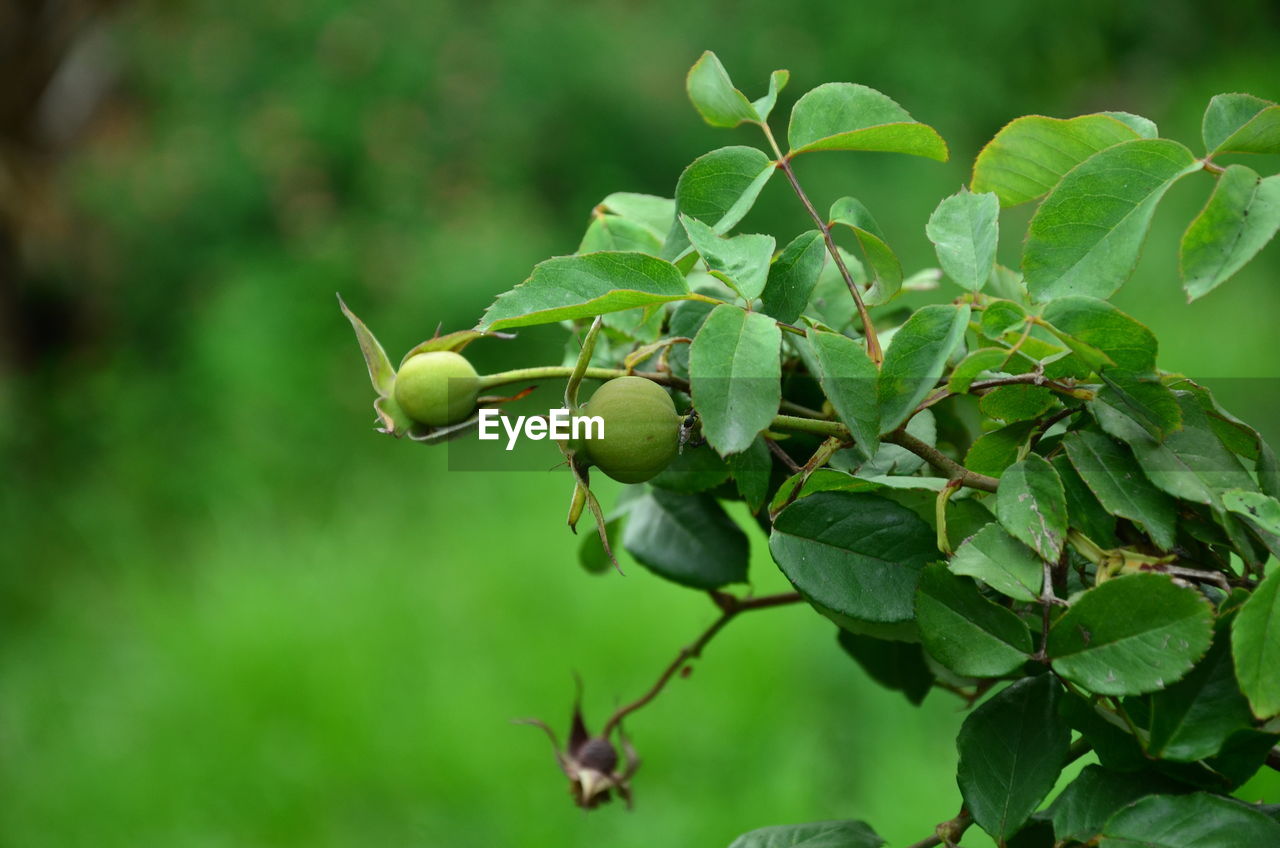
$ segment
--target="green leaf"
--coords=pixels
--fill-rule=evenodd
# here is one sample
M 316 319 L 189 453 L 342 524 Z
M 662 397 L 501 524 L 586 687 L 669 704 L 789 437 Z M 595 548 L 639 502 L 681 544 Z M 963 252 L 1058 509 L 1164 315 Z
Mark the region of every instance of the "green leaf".
M 953 573 L 976 578 L 1002 594 L 1019 601 L 1035 602 L 1040 599 L 1043 583 L 1043 562 L 1031 549 L 1010 535 L 997 522 L 991 522 L 967 540 L 957 549 L 950 562 L 950 568 Z
M 1097 393 L 1091 407 L 1099 421 L 1108 418 L 1107 408 L 1111 409 L 1158 441 L 1162 441 L 1170 434 L 1180 429 L 1183 423 L 1181 408 L 1177 398 L 1170 389 L 1157 379 L 1138 375 L 1112 368 L 1102 369 L 1099 375 L 1104 385 Z M 1104 423 L 1103 428 L 1110 426 Z
M 840 420 L 848 426 L 857 444 L 866 456 L 874 456 L 879 446 L 880 412 L 877 391 L 878 370 L 869 358 L 862 344 L 842 334 L 809 329 L 806 336 L 806 341 L 823 390 Z
M 962 341 L 967 328 L 970 310 L 967 305 L 958 306 L 936 304 L 920 307 L 895 333 L 886 353 L 879 381 L 879 394 L 881 405 L 881 433 L 890 432 L 902 424 L 938 381 L 944 371 L 949 358 Z
M 1142 374 L 1154 371 L 1158 347 L 1158 343 L 1153 333 L 1145 326 L 1106 301 L 1084 296 L 1068 296 L 1055 299 L 1047 305 L 1042 316 L 1056 335 L 1074 351 L 1096 368 L 1103 364 L 1090 355 L 1092 351 L 1099 351 L 1106 356 L 1105 363 L 1136 374 Z
M 578 550 L 578 561 L 580 566 L 589 573 L 594 574 L 604 573 L 612 567 L 613 562 L 605 551 L 598 532 L 583 532 Z M 608 519 L 605 526 L 611 549 L 616 552 L 619 532 L 624 520 L 620 517 Z
M 715 307 L 698 332 L 690 349 L 690 380 L 693 401 L 701 420 L 703 432 L 709 442 L 722 456 L 741 452 L 749 447 L 757 435 L 771 423 L 778 410 L 781 397 L 780 330 L 772 319 L 760 313 L 746 311 L 727 304 Z
M 970 193 L 966 188 L 962 191 L 943 200 L 931 215 L 926 227 L 926 235 L 934 245 L 941 266 L 946 275 L 965 290 L 976 291 L 981 290 L 994 271 L 999 230 L 999 200 L 994 193 Z
M 1011 673 L 1027 661 L 1032 650 L 1031 635 L 1026 625 L 1015 613 L 984 598 L 972 580 L 951 574 L 943 563 L 935 563 L 925 567 L 920 577 L 915 603 L 916 617 L 920 628 L 922 641 L 929 654 L 946 668 L 961 676 L 982 677 L 1000 676 Z
M 1068 119 L 1060 119 L 1034 115 L 1017 118 L 1000 130 L 982 150 L 975 161 L 971 185 L 974 192 L 995 192 L 1004 207 L 1015 206 L 1041 197 L 1050 191 L 1067 172 L 1096 153 L 1121 142 L 1137 139 L 1141 135 L 1115 115 L 1091 114 Z
M 857 313 L 847 285 L 834 260 L 828 258 L 825 262 L 805 313 L 819 322 L 833 329 L 843 330 L 852 324 Z M 867 275 L 860 259 L 842 247 L 837 246 L 837 251 L 855 284 L 862 288 L 864 304 L 871 293 L 866 287 Z
M 1280 536 L 1280 502 L 1276 498 L 1256 491 L 1235 489 L 1222 492 L 1223 505 L 1228 511 L 1242 516 L 1251 524 L 1264 533 L 1274 536 Z
M 785 87 L 789 81 L 790 73 L 784 69 L 771 71 L 767 94 L 752 103 L 761 123 L 767 122 L 776 103 L 778 95 Z
M 919 571 L 937 555 L 933 530 L 911 510 L 875 494 L 839 491 L 814 493 L 791 504 L 775 518 L 769 548 L 780 569 L 807 599 L 825 613 L 871 622 L 904 622 L 913 619 L 913 599 Z
M 966 805 L 977 824 L 999 842 L 1021 828 L 1055 784 L 1068 754 L 1070 731 L 1056 711 L 1061 687 L 1051 675 L 1043 674 L 1014 683 L 978 707 L 963 723 L 957 741 L 959 756 L 957 780 Z
M 1199 161 L 1180 143 L 1162 139 L 1140 139 L 1121 143 L 1093 155 L 1067 174 L 1039 207 L 1028 228 L 1022 266 L 1028 289 L 1041 302 L 1076 293 L 1106 299 L 1128 279 L 1136 264 L 1155 207 L 1171 185 L 1183 176 L 1201 167 Z
M 1175 503 L 1171 498 L 1151 484 L 1129 450 L 1104 435 L 1084 430 L 1068 434 L 1062 441 L 1072 464 L 1102 506 L 1113 514 L 1133 521 L 1146 531 L 1161 550 L 1170 550 L 1174 545 L 1176 529 Z
M 623 547 L 639 562 L 660 576 L 679 584 L 699 589 L 717 589 L 727 584 L 746 582 L 749 556 L 749 544 L 746 535 L 726 513 L 715 498 L 708 495 L 687 495 L 660 489 L 653 489 L 630 505 L 628 522 L 623 535 Z
M 526 281 L 498 297 L 481 319 L 481 329 L 493 329 L 526 326 L 594 316 L 626 309 L 684 299 L 690 294 L 683 276 L 671 263 L 641 253 L 627 252 L 601 252 L 576 256 L 555 257 L 538 264 Z
M 1240 609 L 1232 626 L 1233 657 L 1237 677 L 1255 715 L 1263 719 L 1280 714 L 1280 609 L 1280 570 L 1273 570 L 1262 582 Z
M 1004 471 L 997 494 L 997 517 L 1007 531 L 1035 551 L 1045 560 L 1056 562 L 1061 553 L 1067 530 L 1067 513 L 1064 489 L 1057 473 L 1049 462 L 1037 454 L 1031 453 L 1023 460 L 1012 465 Z
M 757 122 L 759 118 L 753 105 L 733 84 L 729 76 L 716 54 L 707 50 L 689 70 L 686 80 L 686 90 L 691 101 L 704 120 L 713 127 L 732 128 L 744 122 Z
M 789 157 L 806 152 L 822 150 L 860 150 L 904 153 L 944 161 L 948 158 L 947 145 L 933 128 L 915 121 L 902 107 L 882 93 L 866 86 L 849 83 L 827 83 L 809 91 L 798 100 L 793 108 L 788 129 Z
M 979 407 L 983 414 L 990 418 L 1006 422 L 1015 422 L 1036 419 L 1057 405 L 1053 392 L 1047 387 L 1031 385 L 1010 385 L 1000 387 L 986 392 L 979 402 Z
M 1105 111 L 1097 114 L 1110 117 L 1120 121 L 1133 130 L 1140 138 L 1159 138 L 1159 131 L 1156 123 L 1145 117 L 1130 113 L 1119 111 Z
M 1059 795 L 1049 807 L 1056 839 L 1064 842 L 1087 842 L 1100 832 L 1112 815 L 1140 798 L 1162 790 L 1169 782 L 1146 774 L 1138 775 L 1111 771 L 1098 765 L 1088 765 L 1080 773 Z
M 1186 795 L 1153 795 L 1139 800 L 1115 813 L 1104 826 L 1099 848 L 1248 848 L 1280 844 L 1280 825 L 1263 814 L 1234 800 L 1203 793 Z
M 1208 155 L 1212 156 L 1222 153 L 1240 153 L 1273 154 L 1280 153 L 1280 105 L 1248 94 L 1233 93 L 1218 95 L 1212 98 L 1204 115 L 1202 133 Z
M 685 445 L 669 465 L 649 481 L 652 486 L 677 492 L 688 494 L 706 491 L 714 488 L 725 482 L 730 476 L 730 467 L 719 455 L 706 444 L 695 447 Z
M 1130 418 L 1118 414 L 1108 405 L 1091 404 L 1090 408 L 1104 430 L 1129 444 L 1144 474 L 1159 489 L 1178 498 L 1208 505 L 1217 505 L 1222 491 L 1235 488 L 1256 491 L 1256 484 L 1237 458 L 1227 450 L 1209 424 L 1206 415 L 1188 392 L 1174 392 L 1183 420 L 1182 427 L 1167 435 L 1163 442 L 1158 441 Z
M 659 256 L 664 239 L 641 224 L 614 214 L 599 213 L 594 215 L 583 238 L 578 247 L 576 253 L 581 254 L 605 251 L 625 251 L 645 253 L 652 256 Z
M 1094 693 L 1108 695 L 1135 695 L 1162 689 L 1185 675 L 1208 648 L 1212 637 L 1212 607 L 1195 589 L 1176 586 L 1168 576 L 1143 572 L 1110 579 L 1085 592 L 1053 626 L 1048 637 L 1048 652 L 1055 672 Z
M 1116 517 L 1102 505 L 1080 476 L 1065 453 L 1060 453 L 1051 461 L 1063 484 L 1068 510 L 1069 527 L 1079 530 L 1103 548 L 1118 548 L 1120 543 L 1116 535 Z
M 806 307 L 818 282 L 826 257 L 825 242 L 820 232 L 812 230 L 801 234 L 785 247 L 769 268 L 766 285 L 761 295 L 761 311 L 784 323 L 795 323 Z
M 750 209 L 776 169 L 774 161 L 756 147 L 731 146 L 712 151 L 699 157 L 684 170 L 677 184 L 675 198 L 677 212 L 696 219 L 710 226 L 718 234 L 724 234 L 737 224 Z M 689 244 L 686 232 L 677 217 L 672 223 L 663 248 L 662 258 L 675 261 L 687 253 Z
M 765 286 L 775 245 L 774 236 L 755 234 L 743 234 L 729 238 L 718 236 L 712 228 L 694 218 L 681 214 L 680 219 L 693 246 L 706 264 L 710 273 L 727 284 L 746 300 L 751 301 L 760 296 Z
M 1163 759 L 1191 762 L 1216 755 L 1233 734 L 1253 726 L 1249 704 L 1241 691 L 1234 672 L 1230 642 L 1230 623 L 1234 615 L 1218 619 L 1210 650 L 1186 677 L 1164 690 L 1151 695 L 1148 749 L 1151 756 Z
M 803 824 L 766 827 L 751 831 L 738 837 L 728 848 L 879 848 L 885 844 L 885 840 L 878 836 L 871 827 L 860 821 L 826 821 Z
M 881 639 L 853 633 L 840 628 L 837 639 L 844 651 L 858 663 L 871 679 L 885 688 L 901 692 L 912 705 L 919 705 L 931 689 L 935 678 L 925 658 L 924 650 L 920 643 Z
M 1010 332 L 1021 330 L 1026 324 L 1027 312 L 1019 303 L 1008 300 L 990 300 L 982 311 L 980 321 L 981 333 L 989 339 L 998 340 Z M 1003 352 L 1008 356 L 1008 350 Z
M 340 309 L 348 319 L 354 330 L 366 365 L 373 388 L 378 392 L 379 397 L 386 398 L 392 395 L 395 376 L 395 370 L 380 343 L 364 323 L 350 310 L 339 295 Z
M 968 354 L 956 365 L 948 379 L 947 389 L 951 392 L 957 394 L 967 393 L 973 382 L 985 372 L 997 372 L 1002 370 L 1009 356 L 1008 349 L 988 347 L 979 349 Z
M 1179 259 L 1184 288 L 1190 301 L 1204 296 L 1242 268 L 1272 239 L 1280 225 L 1280 175 L 1263 179 L 1253 170 L 1242 165 L 1230 165 L 1218 178 L 1218 182 L 1206 205 L 1189 226 L 1182 238 Z
M 963 464 L 972 471 L 998 477 L 1002 475 L 1008 467 L 1016 462 L 1023 446 L 1036 428 L 1036 422 L 1024 421 L 1010 424 L 984 434 L 974 441 L 967 452 Z
M 830 224 L 848 227 L 853 233 L 872 272 L 873 280 L 871 289 L 867 291 L 863 301 L 870 306 L 878 305 L 888 302 L 899 292 L 903 278 L 902 268 L 898 259 L 885 240 L 880 228 L 864 205 L 854 197 L 843 197 L 836 201 L 829 210 Z
M 748 449 L 740 453 L 730 455 L 727 459 L 727 463 L 732 472 L 737 490 L 753 514 L 758 513 L 768 498 L 768 492 L 773 465 L 773 457 L 767 445 L 762 437 L 757 437 Z
M 629 192 L 614 192 L 603 199 L 597 208 L 600 212 L 616 215 L 643 226 L 661 241 L 671 227 L 675 217 L 675 201 L 671 198 L 660 197 L 646 194 Z

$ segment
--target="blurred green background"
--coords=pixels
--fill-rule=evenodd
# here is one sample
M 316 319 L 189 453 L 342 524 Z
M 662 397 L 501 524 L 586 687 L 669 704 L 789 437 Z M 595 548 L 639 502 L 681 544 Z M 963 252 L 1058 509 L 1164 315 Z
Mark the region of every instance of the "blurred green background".
M 338 0 L 158 0 L 110 3 L 16 0 L 0 16 L 4 98 L 0 292 L 0 844 L 7 846 L 615 846 L 721 846 L 752 826 L 829 818 L 866 818 L 896 846 L 921 839 L 960 805 L 952 774 L 959 701 L 935 691 L 920 710 L 870 684 L 836 646 L 831 625 L 801 607 L 759 612 L 732 624 L 693 671 L 628 725 L 646 761 L 636 782 L 637 809 L 575 810 L 542 736 L 507 721 L 528 714 L 565 724 L 576 670 L 586 679 L 589 719 L 640 693 L 677 649 L 714 618 L 706 599 L 662 582 L 631 562 L 626 577 L 582 575 L 562 516 L 570 492 L 563 473 L 447 473 L 447 452 L 374 435 L 369 384 L 335 291 L 375 329 L 394 357 L 435 330 L 470 327 L 494 295 L 520 281 L 538 260 L 574 250 L 591 206 L 614 189 L 670 195 L 682 166 L 709 148 L 759 139 L 704 126 L 683 97 L 683 74 L 703 49 L 713 48 L 752 97 L 775 66 L 793 71 L 777 120 L 804 90 L 827 80 L 858 81 L 884 90 L 949 139 L 952 162 L 829 153 L 797 164 L 819 207 L 851 192 L 873 210 L 910 271 L 934 262 L 923 224 L 939 198 L 959 188 L 980 145 L 1013 116 L 1123 109 L 1157 119 L 1164 133 L 1198 148 L 1199 115 L 1211 94 L 1239 90 L 1280 98 L 1280 10 L 1271 2 L 1068 3 L 762 3 Z M 1163 366 L 1215 379 L 1236 411 L 1277 432 L 1275 321 L 1280 312 L 1280 250 L 1273 246 L 1225 288 L 1189 308 L 1178 289 L 1174 256 L 1180 232 L 1208 193 L 1208 177 L 1179 184 L 1161 209 L 1141 267 L 1117 303 L 1158 331 Z M 564 337 L 556 327 L 471 348 L 483 371 L 558 360 Z M 779 180 L 742 227 L 790 237 L 807 223 Z M 783 588 L 756 533 L 753 589 Z M 1003 257 L 1015 265 L 1024 211 L 1006 215 Z M 1245 787 L 1246 798 L 1280 797 L 1274 774 Z M 53 64 L 28 56 L 54 30 Z M 53 28 L 40 12 L 83 16 Z

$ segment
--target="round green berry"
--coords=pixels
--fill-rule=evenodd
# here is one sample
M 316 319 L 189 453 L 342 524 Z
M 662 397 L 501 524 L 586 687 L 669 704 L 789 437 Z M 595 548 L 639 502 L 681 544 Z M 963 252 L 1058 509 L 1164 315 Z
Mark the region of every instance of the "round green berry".
M 415 355 L 405 362 L 396 376 L 393 395 L 395 400 L 408 416 L 419 423 L 434 427 L 445 426 L 463 421 L 474 411 L 479 390 L 478 374 L 466 358 L 452 351 L 432 351 Z
M 625 483 L 639 483 L 649 480 L 669 465 L 677 454 L 680 422 L 674 403 L 666 391 L 655 383 L 640 377 L 626 376 L 611 380 L 600 387 L 582 410 L 583 415 L 602 418 L 604 438 L 588 439 L 585 444 L 587 454 L 593 463 L 612 479 Z

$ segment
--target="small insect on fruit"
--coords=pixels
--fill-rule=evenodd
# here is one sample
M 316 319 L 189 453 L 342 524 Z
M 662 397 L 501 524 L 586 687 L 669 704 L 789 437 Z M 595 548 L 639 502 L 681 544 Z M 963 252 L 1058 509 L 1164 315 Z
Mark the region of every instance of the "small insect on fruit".
M 450 351 L 432 351 L 415 355 L 403 364 L 395 378 L 394 399 L 409 417 L 418 422 L 433 427 L 440 427 L 457 423 L 465 419 L 474 411 L 479 390 L 479 377 L 473 366 L 460 354 Z
M 603 437 L 585 441 L 587 455 L 608 477 L 623 483 L 640 483 L 649 480 L 668 466 L 677 454 L 680 429 L 680 419 L 672 399 L 664 389 L 652 381 L 637 376 L 625 376 L 611 380 L 600 387 L 582 410 L 585 416 L 602 418 L 604 426 Z

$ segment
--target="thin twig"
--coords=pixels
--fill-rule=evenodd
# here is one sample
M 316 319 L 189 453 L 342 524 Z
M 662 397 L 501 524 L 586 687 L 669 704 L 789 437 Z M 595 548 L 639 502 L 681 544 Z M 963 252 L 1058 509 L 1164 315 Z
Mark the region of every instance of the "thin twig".
M 934 834 L 908 847 L 909 848 L 931 848 L 942 845 L 955 845 L 964 833 L 973 823 L 972 817 L 966 809 L 962 809 L 955 818 L 938 824 Z
M 728 593 L 713 591 L 709 595 L 722 614 L 691 644 L 681 649 L 674 660 L 667 666 L 647 692 L 638 699 L 618 708 L 602 727 L 601 736 L 607 737 L 623 718 L 648 704 L 659 694 L 670 680 L 689 661 L 698 657 L 709 642 L 739 613 L 793 604 L 802 601 L 802 596 L 794 592 L 741 599 Z
M 829 253 L 832 257 L 853 299 L 862 323 L 869 358 L 879 367 L 883 361 L 883 354 L 874 325 L 856 284 L 834 241 L 827 221 L 818 212 L 798 181 L 789 158 L 782 153 L 767 123 L 759 124 L 777 157 L 776 166 L 783 171 L 793 190 L 804 206 L 821 233 Z
M 969 470 L 934 447 L 900 429 L 881 437 L 882 441 L 896 444 L 910 451 L 946 473 L 949 478 L 960 480 L 965 486 L 995 493 L 1000 482 L 995 478 Z

